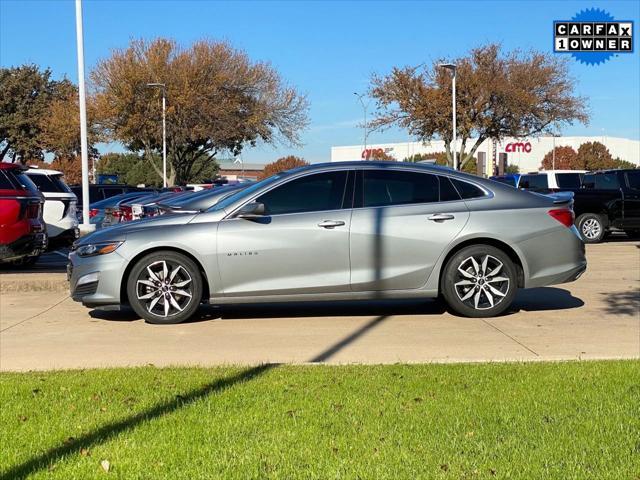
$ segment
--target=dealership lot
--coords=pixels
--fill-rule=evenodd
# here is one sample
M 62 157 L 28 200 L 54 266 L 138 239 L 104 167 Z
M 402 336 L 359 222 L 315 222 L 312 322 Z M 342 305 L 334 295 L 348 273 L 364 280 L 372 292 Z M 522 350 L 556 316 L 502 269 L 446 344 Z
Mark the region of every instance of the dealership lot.
M 139 365 L 185 365 L 252 364 L 271 362 L 381 363 L 583 359 L 640 357 L 640 243 L 625 240 L 587 246 L 589 267 L 585 275 L 574 283 L 519 292 L 513 311 L 501 317 L 485 320 L 461 318 L 445 312 L 437 302 L 392 302 L 329 304 L 264 305 L 228 308 L 203 307 L 197 320 L 186 324 L 166 326 L 147 325 L 129 312 L 89 310 L 66 297 L 64 273 L 3 273 L 0 324 L 0 369 L 7 371 Z M 9 291 L 13 281 L 29 281 L 29 275 L 46 276 L 51 288 L 47 291 Z

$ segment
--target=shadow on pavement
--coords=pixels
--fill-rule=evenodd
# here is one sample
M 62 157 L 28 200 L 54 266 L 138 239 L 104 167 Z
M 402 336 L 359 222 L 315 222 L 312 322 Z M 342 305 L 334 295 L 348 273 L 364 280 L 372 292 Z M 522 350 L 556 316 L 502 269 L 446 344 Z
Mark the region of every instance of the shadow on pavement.
M 634 316 L 640 318 L 640 293 L 637 289 L 628 291 L 611 293 L 605 293 L 601 294 L 607 306 L 604 309 L 607 314 Z
M 568 291 L 564 289 L 552 287 L 542 287 L 538 288 L 525 289 L 519 290 L 513 303 L 508 312 L 514 313 L 518 311 L 539 311 L 558 310 L 578 308 L 585 304 L 580 298 L 575 297 Z

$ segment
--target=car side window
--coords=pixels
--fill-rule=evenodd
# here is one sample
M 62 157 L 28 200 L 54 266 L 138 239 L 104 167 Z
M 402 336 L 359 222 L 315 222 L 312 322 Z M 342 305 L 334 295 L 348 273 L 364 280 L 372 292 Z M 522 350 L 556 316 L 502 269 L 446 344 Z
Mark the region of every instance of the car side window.
M 451 180 L 447 177 L 439 176 L 440 190 L 440 202 L 453 201 L 460 200 L 461 196 L 454 186 Z
M 10 190 L 15 189 L 13 185 L 7 176 L 6 176 L 4 171 L 0 171 L 0 189 L 5 189 Z
M 439 183 L 436 175 L 394 170 L 371 170 L 365 169 L 363 173 L 363 207 L 372 207 L 439 202 Z
M 618 190 L 620 187 L 617 175 L 616 173 L 609 173 L 605 174 L 595 174 L 595 189 L 614 190 Z
M 533 175 L 525 175 L 521 177 L 519 184 L 519 188 L 522 188 L 535 191 L 549 189 L 547 175 L 541 174 L 535 174 Z
M 629 188 L 636 190 L 640 190 L 640 171 L 636 170 L 637 171 L 632 171 L 626 172 L 627 181 Z
M 264 204 L 266 213 L 271 215 L 312 212 L 334 210 L 343 208 L 347 175 L 347 171 L 343 170 L 309 175 L 289 181 L 258 197 L 255 201 Z M 351 206 L 349 201 L 347 207 Z
M 451 178 L 451 180 L 462 199 L 466 199 L 479 198 L 483 197 L 487 195 L 485 191 L 473 184 L 460 180 Z

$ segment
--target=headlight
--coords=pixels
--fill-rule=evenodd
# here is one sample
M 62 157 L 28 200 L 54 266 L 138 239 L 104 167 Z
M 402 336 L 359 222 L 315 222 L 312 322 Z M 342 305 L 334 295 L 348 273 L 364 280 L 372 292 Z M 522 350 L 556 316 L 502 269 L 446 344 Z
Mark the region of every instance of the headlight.
M 82 257 L 86 257 L 109 254 L 116 250 L 123 242 L 105 242 L 103 243 L 99 243 L 83 245 L 77 248 L 76 252 L 78 256 Z

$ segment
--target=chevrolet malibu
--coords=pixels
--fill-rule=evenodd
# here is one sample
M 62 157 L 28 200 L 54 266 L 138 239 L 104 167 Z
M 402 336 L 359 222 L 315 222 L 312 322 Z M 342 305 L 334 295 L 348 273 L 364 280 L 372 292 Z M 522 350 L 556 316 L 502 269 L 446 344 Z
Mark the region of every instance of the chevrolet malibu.
M 469 317 L 494 317 L 510 307 L 518 288 L 540 287 L 576 280 L 586 269 L 584 246 L 575 229 L 570 197 L 554 198 L 515 189 L 507 185 L 455 171 L 418 164 L 383 162 L 345 162 L 307 166 L 278 174 L 231 195 L 204 212 L 162 216 L 111 227 L 81 238 L 73 247 L 68 268 L 72 298 L 88 307 L 129 304 L 146 322 L 162 324 L 179 323 L 192 317 L 201 303 L 222 304 L 335 300 L 443 298 L 454 312 Z

